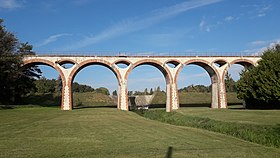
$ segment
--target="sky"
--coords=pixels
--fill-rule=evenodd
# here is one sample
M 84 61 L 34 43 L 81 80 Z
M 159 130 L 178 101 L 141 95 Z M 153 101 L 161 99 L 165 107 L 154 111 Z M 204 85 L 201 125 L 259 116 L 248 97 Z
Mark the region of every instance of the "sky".
M 120 52 L 136 54 L 147 53 L 155 54 L 159 53 L 206 52 L 214 52 L 225 53 L 229 52 L 248 53 L 260 52 L 269 46 L 280 41 L 279 19 L 280 11 L 280 0 L 274 0 L 161 0 L 51 0 L 47 1 L 33 0 L 0 0 L 0 18 L 4 18 L 4 24 L 8 30 L 14 33 L 20 41 L 32 44 L 37 54 L 109 54 L 113 55 Z M 165 81 L 162 73 L 152 66 L 140 66 L 133 70 L 128 79 L 128 90 L 142 90 L 159 86 L 165 89 Z M 101 66 L 88 66 L 77 74 L 75 81 L 95 87 L 108 87 L 111 91 L 117 88 L 117 80 L 110 70 Z M 197 66 L 189 65 L 184 68 L 179 75 L 178 84 L 179 88 L 194 84 L 210 85 L 210 78 L 204 69 Z M 42 65 L 43 75 L 49 78 L 57 78 L 58 74 L 55 70 Z M 234 64 L 230 70 L 231 76 L 237 81 L 242 67 Z

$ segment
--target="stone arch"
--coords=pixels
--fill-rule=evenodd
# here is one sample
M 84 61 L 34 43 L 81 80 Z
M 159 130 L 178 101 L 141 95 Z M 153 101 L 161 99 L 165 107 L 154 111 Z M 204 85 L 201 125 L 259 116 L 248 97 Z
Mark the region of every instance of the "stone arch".
M 55 69 L 59 74 L 61 78 L 63 86 L 64 87 L 66 83 L 66 79 L 63 72 L 62 71 L 54 62 L 48 60 L 42 59 L 26 59 L 28 60 L 23 60 L 23 63 L 22 68 L 27 68 L 31 66 L 38 65 L 44 65 L 49 66 Z M 62 94 L 61 105 L 61 109 L 64 109 L 64 88 L 62 88 Z
M 122 81 L 120 80 L 122 79 L 120 73 L 117 68 L 116 68 L 109 62 L 104 60 L 96 59 L 88 59 L 90 60 L 86 60 L 78 64 L 78 66 L 74 67 L 74 68 L 71 72 L 68 79 L 68 87 L 73 87 L 71 86 L 74 80 L 74 79 L 78 72 L 79 72 L 84 68 L 91 65 L 99 65 L 104 66 L 112 71 L 116 77 L 119 85 Z M 73 108 L 73 99 L 71 99 L 71 103 L 70 104 Z M 72 98 L 72 88 L 71 90 L 71 98 Z M 118 102 L 118 107 L 120 104 L 120 102 Z M 121 97 L 120 95 L 119 97 Z
M 125 75 L 125 79 L 126 81 L 128 80 L 128 76 L 133 69 L 139 66 L 144 65 L 148 65 L 153 66 L 162 72 L 163 76 L 165 77 L 166 85 L 166 92 L 167 96 L 166 101 L 166 108 L 168 111 L 172 111 L 172 100 L 170 96 L 172 96 L 172 88 L 169 88 L 172 83 L 173 83 L 173 79 L 171 74 L 169 70 L 163 65 L 165 64 L 161 62 L 153 59 L 142 59 L 144 60 L 140 60 L 135 63 L 133 63 L 126 73 Z
M 229 62 L 224 59 L 217 59 L 213 61 L 212 64 L 213 65 L 214 64 L 218 64 L 219 66 L 220 67 L 228 63 Z
M 193 60 L 189 60 L 183 63 L 183 66 L 181 67 L 180 68 L 176 73 L 174 81 L 175 82 L 177 83 L 177 79 L 179 75 L 179 74 L 183 68 L 185 66 L 191 64 L 193 64 L 201 67 L 207 71 L 212 81 L 212 77 L 215 77 L 213 78 L 215 82 L 219 79 L 218 71 L 212 66 L 211 67 L 211 63 L 207 61 L 199 59 L 191 59 Z
M 135 63 L 133 63 L 131 67 L 130 67 L 125 75 L 125 78 L 127 81 L 129 73 L 135 68 L 142 65 L 150 65 L 155 67 L 159 70 L 161 71 L 165 78 L 167 83 L 171 83 L 172 82 L 172 78 L 171 74 L 168 69 L 164 67 L 164 64 L 156 60 L 152 59 L 145 59 L 138 61 Z
M 199 66 L 207 71 L 208 74 L 211 80 L 212 88 L 211 96 L 212 95 L 211 101 L 212 99 L 211 106 L 213 108 L 220 108 L 220 94 L 218 91 L 218 87 L 219 87 L 218 83 L 220 78 L 217 69 L 211 65 L 211 63 L 205 60 L 199 59 L 190 59 L 192 60 L 188 60 L 182 64 L 185 65 L 183 66 L 181 66 L 176 73 L 175 76 L 174 82 L 178 83 L 177 82 L 177 81 L 179 74 L 180 73 L 184 66 L 188 65 L 193 64 Z
M 169 63 L 173 64 L 175 67 L 176 67 L 181 64 L 182 64 L 181 61 L 180 61 L 176 59 L 169 59 L 165 61 L 164 65 L 168 64 Z
M 132 62 L 128 60 L 118 59 L 120 60 L 117 60 L 112 63 L 113 65 L 116 64 L 126 64 L 128 66 L 132 64 Z
M 237 59 L 235 60 L 234 60 L 230 62 L 230 66 L 234 64 L 239 64 L 243 66 L 253 66 L 256 64 L 252 61 L 247 59 Z
M 70 59 L 61 59 L 63 60 L 59 60 L 55 62 L 58 63 L 60 65 L 61 65 L 65 64 L 70 63 L 74 65 L 78 63 L 74 60 Z
M 256 64 L 252 61 L 247 59 L 237 59 L 235 60 L 234 60 L 230 62 L 228 67 L 223 71 L 222 77 L 222 81 L 224 81 L 225 76 L 229 69 L 232 65 L 237 64 L 242 65 L 244 67 L 250 67 L 255 65 Z

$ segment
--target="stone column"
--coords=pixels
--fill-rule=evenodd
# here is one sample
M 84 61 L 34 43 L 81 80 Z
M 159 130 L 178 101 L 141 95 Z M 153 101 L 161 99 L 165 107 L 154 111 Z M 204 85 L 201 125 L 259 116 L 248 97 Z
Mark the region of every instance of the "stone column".
M 217 82 L 218 81 L 212 80 L 212 94 L 211 92 L 212 97 L 211 104 L 211 108 L 219 108 L 219 86 Z
M 72 110 L 72 97 L 71 82 L 70 84 L 68 79 L 66 79 L 64 83 L 61 85 L 63 85 L 62 90 L 62 104 L 61 109 L 64 110 Z
M 227 108 L 227 101 L 226 94 L 225 83 L 223 80 L 219 82 L 219 100 L 220 98 L 219 104 L 219 108 Z
M 166 82 L 170 82 L 166 84 L 167 91 L 166 89 L 167 95 L 166 110 L 167 112 L 171 112 L 171 111 L 179 109 L 179 100 L 178 93 L 177 82 L 176 78 L 178 77 L 179 70 L 180 72 L 183 67 L 183 65 L 181 64 L 179 64 L 174 68 L 167 66 L 166 67 L 169 71 L 171 76 L 170 77 L 169 81 L 166 80 Z
M 72 81 L 73 77 L 71 73 L 76 65 L 75 65 L 71 68 L 70 69 L 66 69 L 58 65 L 59 68 L 62 72 L 63 76 L 61 76 L 62 82 L 62 98 L 61 109 L 64 110 L 72 110 L 73 104 L 72 86 Z
M 171 96 L 170 101 L 171 99 L 172 110 L 176 110 L 179 109 L 179 103 L 178 98 L 179 100 L 178 94 L 177 83 L 172 83 L 170 87 L 171 91 Z
M 118 99 L 118 109 L 126 111 L 130 110 L 128 108 L 128 101 L 127 86 L 127 81 L 121 81 L 121 83 L 119 85 L 118 90 L 119 88 Z
M 217 83 L 219 85 L 217 85 L 219 101 L 218 99 L 218 108 L 227 108 L 227 104 L 226 91 L 224 77 L 229 67 L 229 64 L 228 63 L 224 65 L 218 68 L 217 67 L 219 77 L 218 78 Z

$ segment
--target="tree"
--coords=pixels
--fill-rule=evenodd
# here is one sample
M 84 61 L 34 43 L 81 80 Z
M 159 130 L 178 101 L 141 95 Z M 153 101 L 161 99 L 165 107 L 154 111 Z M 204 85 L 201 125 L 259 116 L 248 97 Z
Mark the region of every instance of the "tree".
M 113 96 L 117 96 L 117 91 L 115 89 L 112 93 Z
M 149 89 L 145 88 L 144 93 L 144 95 L 148 95 L 148 90 Z
M 150 92 L 149 94 L 152 95 L 154 93 L 152 88 L 151 87 Z
M 160 92 L 160 87 L 159 85 L 156 89 L 156 92 Z
M 18 39 L 16 38 L 14 34 L 6 30 L 5 26 L 3 25 L 3 21 L 4 20 L 0 19 L 0 72 L 0 104 L 7 104 L 16 103 L 20 102 L 20 97 L 31 91 L 35 87 L 33 83 L 34 79 L 40 77 L 41 71 L 36 67 L 31 67 L 27 69 L 22 69 L 21 64 L 22 66 L 22 57 L 25 55 L 31 55 L 35 53 L 31 51 L 33 47 L 27 43 L 20 43 Z
M 233 79 L 229 73 L 227 73 L 225 77 L 225 80 L 226 92 L 236 92 L 236 83 Z
M 56 93 L 60 93 L 62 90 L 62 80 L 60 75 L 56 81 L 55 90 Z
M 240 80 L 237 83 L 237 93 L 239 99 L 244 99 L 246 104 L 246 108 L 280 108 L 280 43 L 271 48 L 267 49 L 262 56 L 262 60 L 258 64 L 258 66 L 250 68 L 242 72 Z
M 97 93 L 101 93 L 106 95 L 110 95 L 110 94 L 108 89 L 104 87 L 99 87 L 101 88 L 97 88 L 96 91 Z

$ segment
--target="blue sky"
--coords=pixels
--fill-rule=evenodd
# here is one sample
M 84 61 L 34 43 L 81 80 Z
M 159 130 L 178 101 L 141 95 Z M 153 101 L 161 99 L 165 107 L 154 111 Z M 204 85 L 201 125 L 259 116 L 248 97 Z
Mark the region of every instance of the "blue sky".
M 83 54 L 87 52 L 96 52 L 100 53 L 113 52 L 129 52 L 134 53 L 149 52 L 153 53 L 170 52 L 174 53 L 179 52 L 259 52 L 273 43 L 280 41 L 279 21 L 280 9 L 280 0 L 274 0 L 163 0 L 55 0 L 51 1 L 25 0 L 0 0 L 0 18 L 4 18 L 7 29 L 15 33 L 18 38 L 23 42 L 27 41 L 34 46 L 34 50 L 39 54 L 47 53 L 66 53 Z M 156 69 L 150 66 L 144 66 L 135 69 L 129 76 L 128 86 L 130 90 L 141 90 L 159 85 L 164 89 L 164 79 L 161 73 Z M 91 85 L 95 87 L 100 86 L 108 87 L 112 90 L 117 88 L 117 82 L 113 74 L 108 70 L 100 66 L 91 66 L 80 72 L 75 79 L 75 81 Z M 192 84 L 201 84 L 210 85 L 210 80 L 205 71 L 199 67 L 190 65 L 184 68 L 179 77 L 179 88 Z M 58 75 L 51 69 L 46 67 L 42 67 L 45 76 L 50 78 Z M 238 73 L 242 67 L 238 66 L 233 66 L 230 71 L 234 79 L 238 79 Z M 140 73 L 142 78 L 138 78 Z

